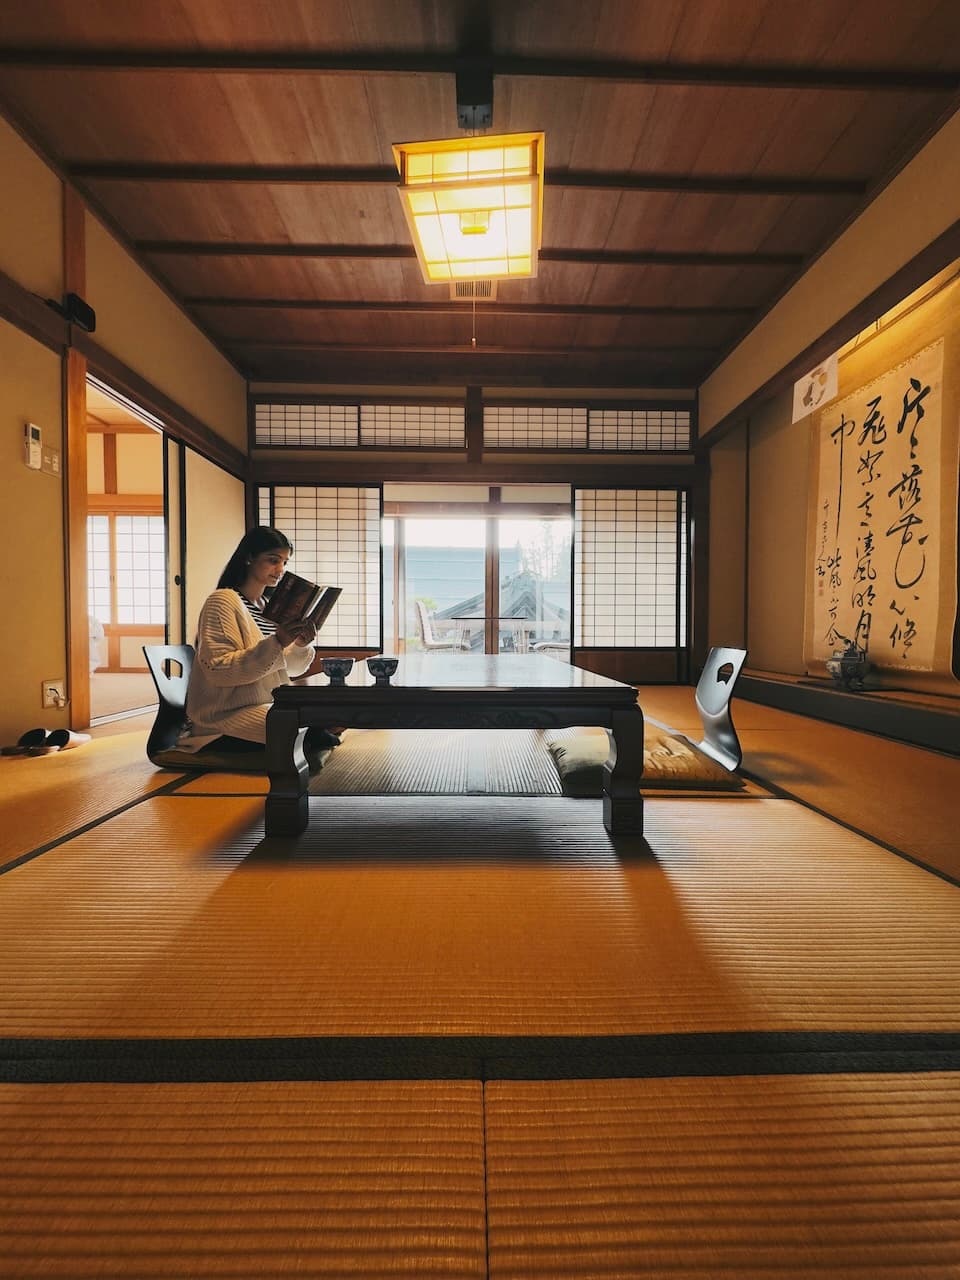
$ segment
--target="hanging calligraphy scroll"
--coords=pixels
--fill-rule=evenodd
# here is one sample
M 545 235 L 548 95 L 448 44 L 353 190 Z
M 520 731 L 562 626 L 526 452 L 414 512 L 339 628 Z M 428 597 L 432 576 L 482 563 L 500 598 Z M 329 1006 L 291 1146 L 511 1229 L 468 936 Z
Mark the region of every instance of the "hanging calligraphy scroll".
M 941 339 L 820 413 L 813 426 L 816 505 L 808 576 L 806 662 L 819 663 L 852 642 L 865 650 L 875 668 L 921 672 L 932 671 L 941 627 L 951 626 L 956 593 L 941 591 L 941 537 L 956 534 L 940 526 L 951 507 L 941 499 L 941 442 L 943 343 Z M 956 509 L 956 487 L 951 508 Z

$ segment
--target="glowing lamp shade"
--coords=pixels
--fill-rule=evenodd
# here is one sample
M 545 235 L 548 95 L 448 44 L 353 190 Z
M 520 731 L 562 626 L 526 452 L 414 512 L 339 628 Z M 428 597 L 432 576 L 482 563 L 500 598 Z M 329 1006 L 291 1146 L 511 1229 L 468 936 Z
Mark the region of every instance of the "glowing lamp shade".
M 398 189 L 424 277 L 427 283 L 449 283 L 457 280 L 536 276 L 541 239 L 544 133 L 472 137 L 397 145 L 392 148 L 401 179 Z

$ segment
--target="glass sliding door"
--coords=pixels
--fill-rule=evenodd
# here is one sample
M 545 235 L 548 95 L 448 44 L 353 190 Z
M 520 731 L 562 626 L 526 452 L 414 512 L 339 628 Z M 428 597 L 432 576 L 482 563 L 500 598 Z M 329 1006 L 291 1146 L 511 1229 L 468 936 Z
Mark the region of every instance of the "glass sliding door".
M 483 652 L 486 588 L 486 520 L 478 518 L 403 517 L 396 520 L 396 554 L 398 558 L 401 604 L 398 610 L 402 630 L 400 650 L 410 652 L 428 649 L 453 651 L 459 644 L 468 645 L 474 651 Z
M 497 523 L 499 598 L 499 652 L 526 651 L 539 644 L 549 644 L 552 651 L 562 657 L 570 648 L 570 587 L 572 520 L 568 518 L 499 517 Z
M 423 651 L 526 652 L 545 641 L 559 657 L 570 651 L 570 624 L 572 519 L 528 516 L 465 517 L 399 516 L 383 520 L 383 588 L 385 645 L 397 652 Z

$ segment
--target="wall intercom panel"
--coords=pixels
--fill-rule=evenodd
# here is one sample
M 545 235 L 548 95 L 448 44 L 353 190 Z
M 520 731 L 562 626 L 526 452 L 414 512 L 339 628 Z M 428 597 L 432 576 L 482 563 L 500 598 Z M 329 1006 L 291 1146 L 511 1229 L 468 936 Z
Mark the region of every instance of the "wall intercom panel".
M 28 467 L 32 469 L 40 470 L 42 466 L 42 436 L 40 427 L 29 422 L 24 424 L 24 440 L 25 462 Z

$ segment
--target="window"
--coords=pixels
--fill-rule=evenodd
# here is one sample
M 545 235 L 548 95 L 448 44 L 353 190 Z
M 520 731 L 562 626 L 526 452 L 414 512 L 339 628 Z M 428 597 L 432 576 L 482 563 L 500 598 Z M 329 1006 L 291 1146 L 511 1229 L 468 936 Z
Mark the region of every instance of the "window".
M 88 516 L 87 525 L 88 563 L 88 610 L 102 625 L 164 625 L 166 618 L 166 586 L 164 521 L 162 515 L 127 515 L 108 513 Z

